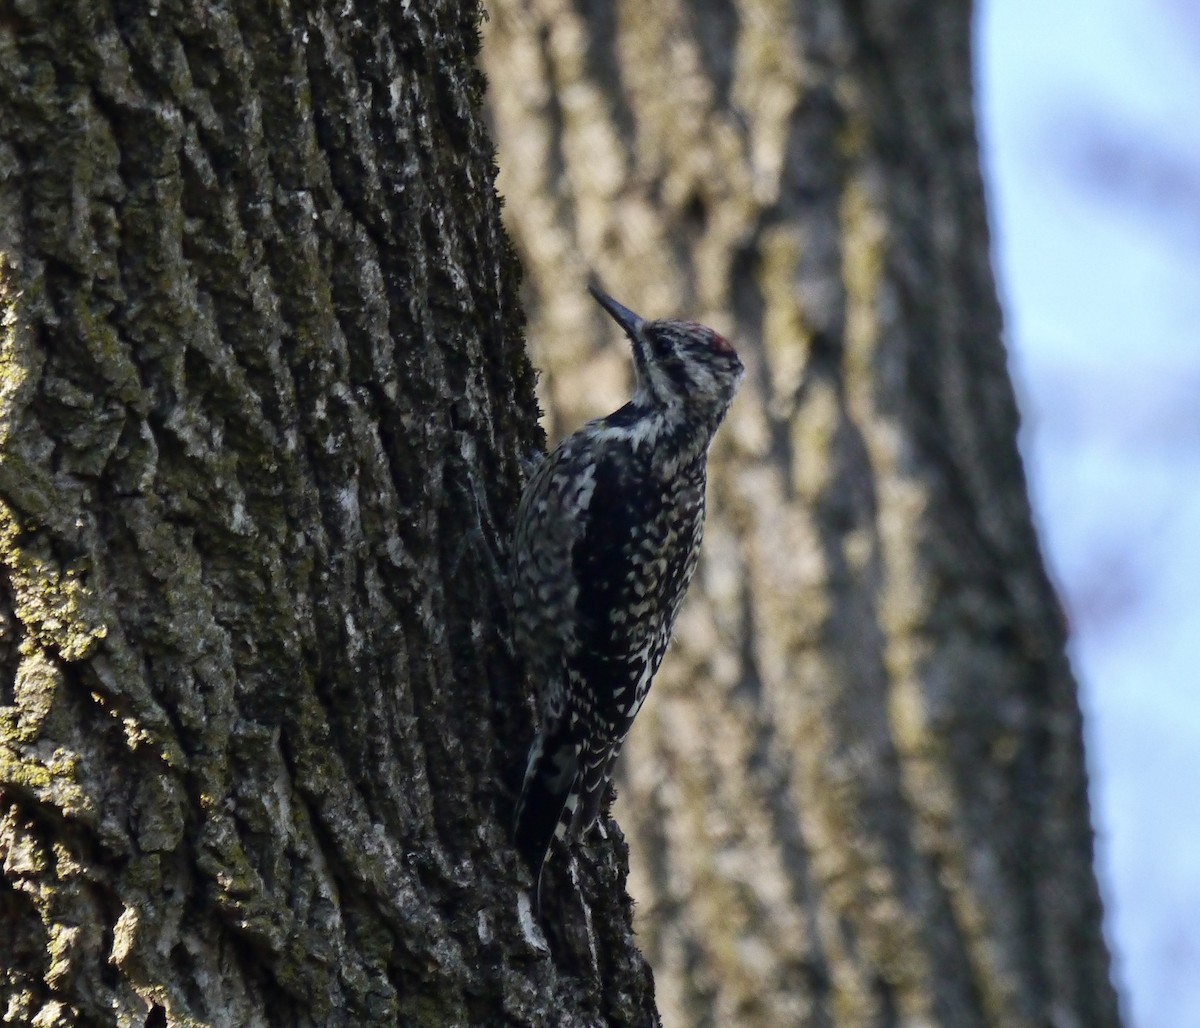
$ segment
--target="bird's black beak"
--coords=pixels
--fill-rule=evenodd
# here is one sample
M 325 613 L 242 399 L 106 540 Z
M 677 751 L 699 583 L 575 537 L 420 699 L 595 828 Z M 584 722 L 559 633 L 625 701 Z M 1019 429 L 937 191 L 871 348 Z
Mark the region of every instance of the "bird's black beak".
M 631 338 L 635 338 L 644 323 L 644 319 L 618 302 L 596 286 L 589 284 L 588 288 L 593 297 Z

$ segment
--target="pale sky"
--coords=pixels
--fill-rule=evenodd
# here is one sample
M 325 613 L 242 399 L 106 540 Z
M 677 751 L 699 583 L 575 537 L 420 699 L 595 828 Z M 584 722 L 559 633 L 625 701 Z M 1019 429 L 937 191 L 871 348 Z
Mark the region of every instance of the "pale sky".
M 1012 367 L 1024 408 L 1024 449 L 1044 547 L 1072 620 L 1074 665 L 1081 681 L 1108 932 L 1130 1028 L 1200 1028 L 1200 555 L 1200 18 L 1200 0 L 984 0 L 978 11 L 979 107 L 996 256 Z

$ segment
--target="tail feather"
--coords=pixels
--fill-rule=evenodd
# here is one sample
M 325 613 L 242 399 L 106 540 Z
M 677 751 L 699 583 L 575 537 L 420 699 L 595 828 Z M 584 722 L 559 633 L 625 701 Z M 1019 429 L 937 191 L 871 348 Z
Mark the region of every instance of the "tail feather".
M 619 749 L 619 744 L 614 748 L 601 751 L 589 751 L 582 754 L 579 786 L 580 802 L 574 817 L 572 828 L 574 834 L 578 835 L 586 832 L 594 826 L 599 817 L 600 807 L 607 790 Z
M 514 840 L 518 851 L 530 869 L 535 881 L 535 906 L 540 909 L 541 872 L 552 841 L 556 837 L 563 839 L 576 815 L 579 803 L 579 744 L 571 739 L 544 732 L 537 737 L 531 750 L 521 797 L 517 804 L 514 828 Z

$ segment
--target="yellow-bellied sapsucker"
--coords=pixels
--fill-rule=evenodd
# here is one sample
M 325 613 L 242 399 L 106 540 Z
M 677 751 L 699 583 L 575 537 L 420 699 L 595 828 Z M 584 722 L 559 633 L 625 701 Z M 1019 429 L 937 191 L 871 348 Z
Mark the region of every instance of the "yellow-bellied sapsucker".
M 539 692 L 542 724 L 531 748 L 515 821 L 515 843 L 533 873 L 539 896 L 541 870 L 553 838 L 571 838 L 595 824 L 616 757 L 664 655 L 681 602 L 696 567 L 703 530 L 707 453 L 745 370 L 733 347 L 714 330 L 693 322 L 670 320 L 646 321 L 592 286 L 590 292 L 630 337 L 636 370 L 634 397 L 616 412 L 591 422 L 561 442 L 535 471 L 520 501 L 512 557 L 513 604 L 517 644 Z

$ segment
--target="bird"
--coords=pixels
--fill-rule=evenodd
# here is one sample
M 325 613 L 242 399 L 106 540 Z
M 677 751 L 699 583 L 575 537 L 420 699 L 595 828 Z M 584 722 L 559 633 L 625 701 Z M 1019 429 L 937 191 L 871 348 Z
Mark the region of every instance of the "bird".
M 529 752 L 513 828 L 515 846 L 533 875 L 535 909 L 540 912 L 542 871 L 555 837 L 565 843 L 582 836 L 596 824 L 617 756 L 665 654 L 685 594 L 696 570 L 703 533 L 708 451 L 744 375 L 744 365 L 727 338 L 694 320 L 645 320 L 592 283 L 589 292 L 629 338 L 636 380 L 629 402 L 564 438 L 532 473 L 520 500 L 511 549 L 511 586 L 515 642 L 538 695 L 540 722 Z

